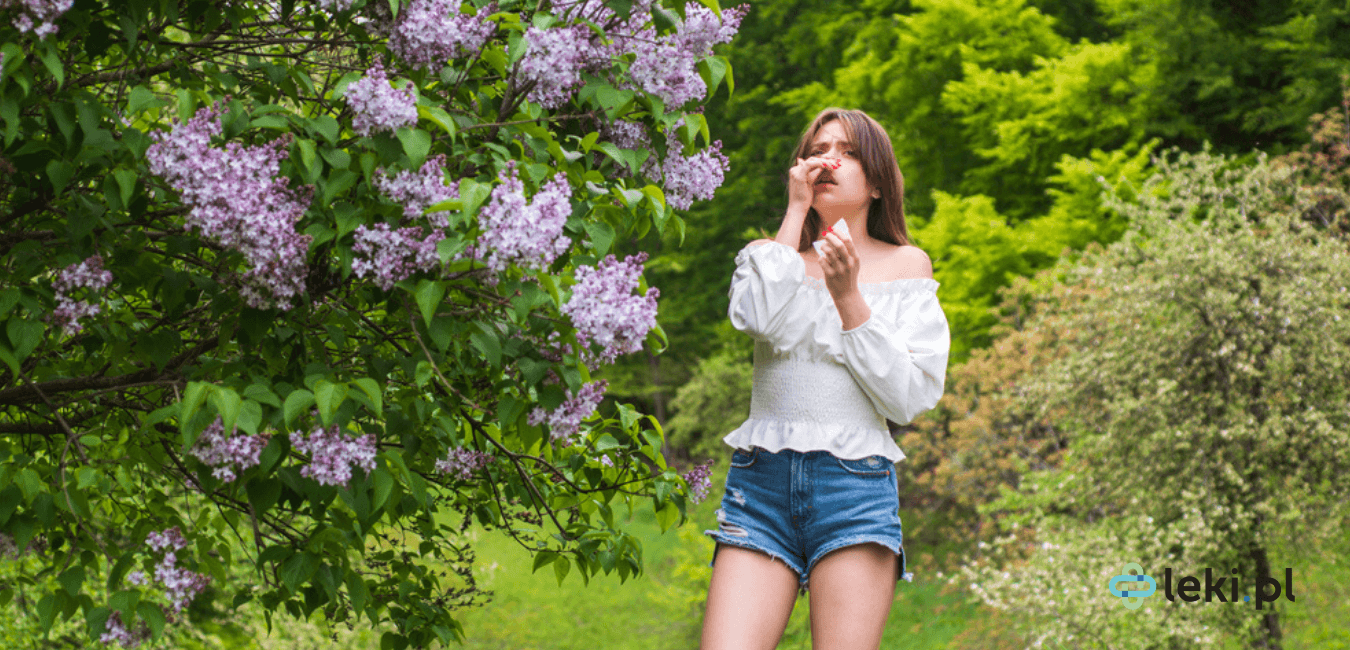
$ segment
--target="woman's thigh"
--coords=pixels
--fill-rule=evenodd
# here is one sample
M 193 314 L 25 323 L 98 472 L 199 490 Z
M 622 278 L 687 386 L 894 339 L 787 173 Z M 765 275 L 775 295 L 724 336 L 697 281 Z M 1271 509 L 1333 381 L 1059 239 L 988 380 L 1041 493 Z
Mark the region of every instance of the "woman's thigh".
M 889 549 L 877 543 L 865 543 L 832 551 L 817 562 L 810 574 L 811 633 L 813 650 L 875 650 L 879 648 L 895 593 L 897 556 Z
M 710 584 L 702 633 L 701 650 L 771 650 L 776 647 L 783 633 L 795 602 L 799 586 L 798 575 L 784 563 L 758 551 L 723 545 L 718 550 Z

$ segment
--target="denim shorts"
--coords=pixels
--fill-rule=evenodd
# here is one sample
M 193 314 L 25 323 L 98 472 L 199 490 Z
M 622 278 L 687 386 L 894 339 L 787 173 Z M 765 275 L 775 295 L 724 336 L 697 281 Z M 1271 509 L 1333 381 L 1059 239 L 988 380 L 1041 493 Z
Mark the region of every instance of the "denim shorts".
M 774 453 L 757 447 L 749 451 L 735 449 L 720 508 L 717 512 L 718 530 L 704 532 L 721 544 L 757 550 L 785 563 L 799 576 L 800 588 L 806 590 L 811 570 L 828 552 L 863 543 L 877 543 L 898 555 L 897 577 L 911 579 L 905 568 L 895 466 L 882 455 L 853 460 L 840 459 L 825 451 L 800 452 L 787 449 Z

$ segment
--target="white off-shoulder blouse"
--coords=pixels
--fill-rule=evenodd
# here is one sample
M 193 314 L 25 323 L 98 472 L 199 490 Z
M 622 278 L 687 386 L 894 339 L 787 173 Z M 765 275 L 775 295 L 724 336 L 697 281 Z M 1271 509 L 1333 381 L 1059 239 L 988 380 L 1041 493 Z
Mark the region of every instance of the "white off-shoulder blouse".
M 885 420 L 903 424 L 936 405 L 943 393 L 950 338 L 947 321 L 935 294 L 939 283 L 931 279 L 904 279 L 858 286 L 872 313 L 868 321 L 846 332 L 825 281 L 805 275 L 805 263 L 797 251 L 778 242 L 749 245 L 738 253 L 730 290 L 729 316 L 733 326 L 755 338 L 753 386 L 749 419 L 723 438 L 731 446 L 748 450 L 756 445 L 774 453 L 783 449 L 802 451 L 824 450 L 844 460 L 880 455 L 896 463 L 906 457 L 891 438 Z

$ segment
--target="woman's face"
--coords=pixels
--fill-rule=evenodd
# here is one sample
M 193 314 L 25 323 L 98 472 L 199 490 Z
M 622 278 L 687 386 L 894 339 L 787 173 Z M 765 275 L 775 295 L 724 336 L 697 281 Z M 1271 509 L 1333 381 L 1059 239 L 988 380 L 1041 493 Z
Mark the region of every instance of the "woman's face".
M 866 210 L 872 199 L 880 196 L 877 190 L 868 182 L 856 150 L 855 144 L 851 142 L 841 121 L 833 120 L 823 125 L 817 133 L 809 151 L 810 156 L 839 161 L 838 169 L 825 169 L 817 176 L 813 206 L 819 211 L 823 208 L 858 208 Z

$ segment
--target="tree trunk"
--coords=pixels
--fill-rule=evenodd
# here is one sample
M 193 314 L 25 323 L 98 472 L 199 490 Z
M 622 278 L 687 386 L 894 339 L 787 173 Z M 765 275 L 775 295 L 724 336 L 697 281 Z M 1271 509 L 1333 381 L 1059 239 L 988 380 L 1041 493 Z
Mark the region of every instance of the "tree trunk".
M 1276 607 L 1277 603 L 1269 603 L 1270 610 L 1262 613 L 1260 626 L 1252 643 L 1252 647 L 1267 650 L 1282 650 L 1282 636 L 1279 624 L 1279 617 Z M 1268 557 L 1265 548 L 1257 545 L 1252 554 L 1256 564 L 1256 571 L 1258 590 L 1262 578 L 1269 580 L 1272 576 Z M 1288 585 L 1283 586 L 1287 589 Z

